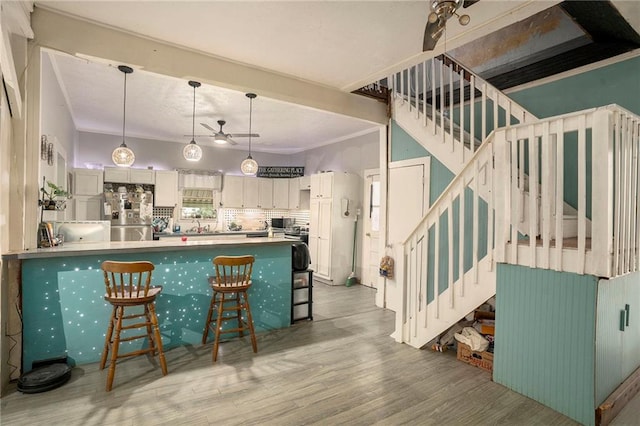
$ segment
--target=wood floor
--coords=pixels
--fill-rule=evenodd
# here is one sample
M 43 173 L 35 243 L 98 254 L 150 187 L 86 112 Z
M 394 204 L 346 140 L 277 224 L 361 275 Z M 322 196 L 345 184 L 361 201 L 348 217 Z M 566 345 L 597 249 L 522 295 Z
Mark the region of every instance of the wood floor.
M 572 420 L 536 402 L 491 381 L 488 373 L 456 360 L 454 352 L 436 353 L 395 343 L 389 336 L 394 326 L 394 313 L 374 307 L 374 290 L 359 285 L 351 287 L 330 287 L 318 284 L 314 290 L 314 321 L 298 323 L 291 328 L 258 334 L 258 354 L 253 355 L 248 338 L 236 339 L 222 344 L 216 365 L 211 360 L 212 345 L 175 348 L 167 351 L 169 374 L 163 378 L 159 367 L 144 356 L 125 360 L 118 365 L 113 389 L 110 393 L 104 392 L 106 371 L 99 371 L 97 364 L 75 367 L 71 381 L 58 389 L 38 394 L 23 394 L 13 389 L 1 400 L 0 425 L 265 425 L 337 424 L 360 425 L 468 425 L 500 424 L 509 425 L 575 425 Z M 628 415 L 628 421 L 637 421 L 637 415 Z

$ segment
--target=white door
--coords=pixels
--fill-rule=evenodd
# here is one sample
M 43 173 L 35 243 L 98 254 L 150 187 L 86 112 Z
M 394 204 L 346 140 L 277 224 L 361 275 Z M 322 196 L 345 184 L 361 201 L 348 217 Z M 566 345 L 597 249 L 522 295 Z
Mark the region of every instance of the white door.
M 379 265 L 380 259 L 378 247 L 379 240 L 380 216 L 380 177 L 378 169 L 374 170 L 365 170 L 365 179 L 363 213 L 362 217 L 363 231 L 362 252 L 361 256 L 362 274 L 361 284 L 371 287 L 376 288 L 379 276 Z
M 391 166 L 389 171 L 388 202 L 387 245 L 391 246 L 392 250 L 390 255 L 395 259 L 402 255 L 402 244 L 426 212 L 428 205 L 428 185 L 426 181 L 429 175 L 429 158 L 404 161 Z M 398 283 L 393 280 L 387 280 L 386 299 L 386 307 L 396 312 L 401 303 Z

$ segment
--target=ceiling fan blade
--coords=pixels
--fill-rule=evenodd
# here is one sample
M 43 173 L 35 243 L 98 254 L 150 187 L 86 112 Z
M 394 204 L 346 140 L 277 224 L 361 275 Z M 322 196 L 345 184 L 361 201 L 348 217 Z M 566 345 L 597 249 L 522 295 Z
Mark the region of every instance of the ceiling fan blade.
M 464 0 L 463 4 L 463 8 L 466 8 L 478 2 L 480 0 Z
M 425 29 L 423 43 L 423 51 L 429 51 L 434 49 L 437 44 L 438 39 L 441 37 L 446 22 L 440 18 L 434 23 L 427 22 Z
M 260 135 L 256 133 L 250 133 L 252 134 L 245 133 L 239 134 L 241 133 L 235 133 L 231 134 L 227 134 L 228 137 L 250 137 L 248 136 L 255 137 L 260 137 Z
M 237 145 L 237 141 L 236 143 L 231 137 L 231 135 L 227 134 L 226 137 L 227 143 L 231 145 Z
M 210 130 L 215 133 L 218 131 L 212 128 L 212 127 L 205 123 L 200 123 L 201 125 L 209 130 Z

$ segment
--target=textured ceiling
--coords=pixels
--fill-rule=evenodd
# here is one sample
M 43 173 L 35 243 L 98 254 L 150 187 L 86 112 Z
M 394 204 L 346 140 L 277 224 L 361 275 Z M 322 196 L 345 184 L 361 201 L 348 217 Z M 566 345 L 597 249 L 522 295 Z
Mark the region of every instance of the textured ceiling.
M 126 0 L 122 1 L 36 1 L 36 6 L 233 61 L 282 75 L 290 76 L 339 90 L 350 91 L 383 77 L 418 59 L 441 53 L 445 39 L 440 40 L 435 52 L 422 53 L 422 41 L 428 7 L 428 1 L 149 1 Z M 255 140 L 254 150 L 272 152 L 295 152 L 330 143 L 374 130 L 376 126 L 368 122 L 266 98 L 259 94 L 254 102 L 253 131 L 262 135 Z M 186 81 L 137 70 L 128 79 L 127 134 L 139 137 L 184 142 L 191 138 L 183 136 L 191 133 L 192 89 Z M 122 75 L 115 67 L 55 54 L 53 58 L 54 68 L 70 103 L 74 119 L 79 130 L 116 134 L 122 132 Z M 447 25 L 446 46 L 450 50 L 492 33 L 509 24 L 519 21 L 559 3 L 555 1 L 525 0 L 482 0 L 465 10 L 471 17 L 471 24 L 464 28 L 454 21 Z M 248 133 L 248 101 L 242 92 L 204 85 L 197 90 L 197 123 L 204 122 L 216 128 L 215 120 L 226 119 L 225 132 Z M 638 2 L 619 2 L 630 15 L 638 11 Z M 237 148 L 246 149 L 246 139 L 237 139 Z M 206 133 L 199 125 L 195 133 Z

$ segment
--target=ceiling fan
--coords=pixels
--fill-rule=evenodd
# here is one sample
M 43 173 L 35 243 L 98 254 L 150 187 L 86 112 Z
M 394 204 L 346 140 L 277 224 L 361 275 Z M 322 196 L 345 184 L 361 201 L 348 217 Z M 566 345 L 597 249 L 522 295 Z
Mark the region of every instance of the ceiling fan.
M 431 0 L 430 5 L 430 11 L 425 29 L 423 43 L 423 51 L 433 50 L 445 29 L 447 20 L 452 16 L 457 16 L 460 24 L 466 26 L 470 21 L 469 14 L 458 15 L 457 11 L 462 7 L 467 8 L 480 0 Z
M 236 145 L 237 143 L 231 138 L 242 137 L 259 137 L 259 134 L 251 133 L 252 134 L 246 133 L 224 133 L 222 128 L 226 124 L 226 120 L 218 120 L 217 122 L 220 127 L 221 128 L 217 131 L 206 123 L 199 123 L 204 127 L 213 132 L 213 135 L 205 135 L 207 136 L 214 137 L 214 142 L 217 144 L 225 144 Z

